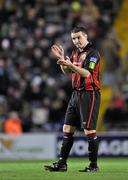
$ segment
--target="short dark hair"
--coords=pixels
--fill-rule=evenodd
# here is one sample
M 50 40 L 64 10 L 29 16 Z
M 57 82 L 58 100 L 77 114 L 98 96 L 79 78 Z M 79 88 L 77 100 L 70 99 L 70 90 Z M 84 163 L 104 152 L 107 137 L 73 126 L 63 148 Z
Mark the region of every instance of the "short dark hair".
M 78 26 L 74 27 L 71 31 L 71 33 L 76 33 L 81 31 L 82 32 L 86 34 L 87 34 L 87 29 L 85 27 L 81 26 Z

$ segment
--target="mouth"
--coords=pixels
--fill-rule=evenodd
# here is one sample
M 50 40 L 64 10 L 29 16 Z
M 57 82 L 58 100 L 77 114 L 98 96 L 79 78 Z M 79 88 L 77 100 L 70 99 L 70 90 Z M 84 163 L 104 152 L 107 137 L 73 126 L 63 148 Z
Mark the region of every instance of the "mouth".
M 78 47 L 82 46 L 80 44 L 76 44 L 77 48 Z

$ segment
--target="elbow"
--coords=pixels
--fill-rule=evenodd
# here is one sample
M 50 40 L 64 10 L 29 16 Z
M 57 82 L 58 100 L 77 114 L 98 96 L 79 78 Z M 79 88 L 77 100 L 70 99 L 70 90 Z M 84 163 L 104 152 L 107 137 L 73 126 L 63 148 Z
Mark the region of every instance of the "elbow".
M 90 76 L 89 74 L 85 79 L 86 86 L 87 85 L 89 85 L 93 84 L 93 79 L 91 74 L 90 72 Z
M 91 73 L 88 71 L 85 76 L 86 78 L 90 78 L 88 77 L 91 76 Z

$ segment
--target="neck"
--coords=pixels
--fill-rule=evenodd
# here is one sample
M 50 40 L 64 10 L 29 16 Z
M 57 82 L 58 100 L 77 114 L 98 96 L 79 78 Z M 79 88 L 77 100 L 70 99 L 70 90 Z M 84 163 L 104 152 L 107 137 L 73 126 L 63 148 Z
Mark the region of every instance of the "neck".
M 83 48 L 79 48 L 79 50 L 80 52 L 84 50 L 83 49 L 87 46 L 89 42 L 87 41 L 84 47 Z

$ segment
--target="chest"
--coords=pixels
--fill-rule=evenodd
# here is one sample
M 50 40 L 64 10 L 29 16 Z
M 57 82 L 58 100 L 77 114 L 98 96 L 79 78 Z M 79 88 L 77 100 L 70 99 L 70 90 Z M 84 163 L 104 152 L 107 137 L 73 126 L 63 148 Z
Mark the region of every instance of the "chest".
M 83 62 L 84 64 L 87 60 L 87 52 L 79 53 L 79 55 L 77 51 L 73 56 L 73 64 L 79 67 L 82 67 L 83 66 Z

